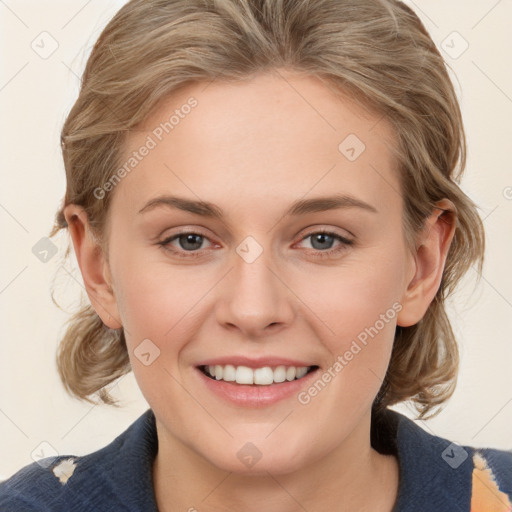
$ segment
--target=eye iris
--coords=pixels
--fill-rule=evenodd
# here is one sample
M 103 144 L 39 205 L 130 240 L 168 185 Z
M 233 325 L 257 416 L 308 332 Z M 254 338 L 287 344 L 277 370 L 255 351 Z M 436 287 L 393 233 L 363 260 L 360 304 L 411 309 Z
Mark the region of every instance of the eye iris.
M 315 235 L 312 235 L 312 246 L 316 249 L 330 249 L 334 240 L 333 236 L 323 233 L 319 233 Z M 326 239 L 328 243 L 328 247 L 325 246 L 315 247 L 315 242 L 320 242 L 320 244 L 325 243 Z
M 181 247 L 186 250 L 190 250 L 199 249 L 202 244 L 202 236 L 194 234 L 185 234 L 179 236 L 179 242 Z

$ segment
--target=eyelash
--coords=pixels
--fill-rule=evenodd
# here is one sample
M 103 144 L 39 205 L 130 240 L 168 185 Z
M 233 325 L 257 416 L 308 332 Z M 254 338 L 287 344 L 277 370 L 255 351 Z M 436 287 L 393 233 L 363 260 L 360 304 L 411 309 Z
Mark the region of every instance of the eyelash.
M 347 249 L 348 246 L 352 246 L 355 242 L 328 230 L 319 230 L 308 234 L 301 239 L 301 242 L 315 235 L 321 234 L 328 235 L 341 242 L 341 245 L 336 248 L 331 248 L 324 251 L 313 249 L 308 250 L 308 254 L 311 250 L 314 252 L 313 256 L 320 258 L 328 258 Z M 183 231 L 185 232 L 178 233 L 157 243 L 165 250 L 168 251 L 181 258 L 195 258 L 202 257 L 201 250 L 191 251 L 177 250 L 170 245 L 171 242 L 177 239 L 181 236 L 188 235 L 197 235 L 205 239 L 209 238 L 200 232 L 192 231 Z

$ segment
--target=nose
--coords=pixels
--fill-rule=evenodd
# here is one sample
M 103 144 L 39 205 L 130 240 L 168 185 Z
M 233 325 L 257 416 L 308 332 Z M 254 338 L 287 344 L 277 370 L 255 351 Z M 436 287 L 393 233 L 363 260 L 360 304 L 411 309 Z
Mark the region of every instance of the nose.
M 216 315 L 218 323 L 227 329 L 238 330 L 240 335 L 248 339 L 255 339 L 266 335 L 271 332 L 275 333 L 291 324 L 294 316 L 293 294 L 286 284 L 286 281 L 268 255 L 269 251 L 264 251 L 253 261 L 247 260 L 234 251 L 233 258 L 233 267 L 220 285 L 218 299 L 216 305 Z

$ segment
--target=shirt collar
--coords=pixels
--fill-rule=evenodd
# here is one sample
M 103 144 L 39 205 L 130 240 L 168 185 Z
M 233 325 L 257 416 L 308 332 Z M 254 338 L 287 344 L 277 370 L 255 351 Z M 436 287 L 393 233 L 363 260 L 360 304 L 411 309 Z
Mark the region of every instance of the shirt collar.
M 371 444 L 380 453 L 397 455 L 400 469 L 400 480 L 397 500 L 393 512 L 437 512 L 448 511 L 453 512 L 469 510 L 471 497 L 471 481 L 473 466 L 470 448 L 456 446 L 448 440 L 428 433 L 414 421 L 399 413 L 390 409 L 386 409 L 377 414 L 372 414 Z M 153 487 L 153 463 L 158 450 L 158 443 L 155 418 L 153 411 L 149 409 L 112 443 L 116 457 L 112 483 L 120 495 L 125 495 L 128 503 L 136 503 L 148 511 L 157 511 Z M 459 460 L 454 461 L 454 449 Z M 468 455 L 462 463 L 465 451 Z
M 390 409 L 386 409 L 379 414 L 372 416 L 371 442 L 373 447 L 381 453 L 392 453 L 397 456 L 400 468 L 400 481 L 397 500 L 393 512 L 415 512 L 419 509 L 423 512 L 464 511 L 470 510 L 472 472 L 473 468 L 471 448 L 458 446 L 443 438 L 428 433 L 414 421 L 399 413 Z

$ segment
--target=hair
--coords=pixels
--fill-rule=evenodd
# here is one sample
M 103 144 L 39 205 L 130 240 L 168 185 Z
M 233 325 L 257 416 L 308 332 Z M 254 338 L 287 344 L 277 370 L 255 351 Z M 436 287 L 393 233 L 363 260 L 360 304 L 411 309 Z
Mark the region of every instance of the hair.
M 49 236 L 68 226 L 62 210 L 69 204 L 78 204 L 86 211 L 92 231 L 108 257 L 105 229 L 112 192 L 98 199 L 93 191 L 111 179 L 121 164 L 120 157 L 127 135 L 148 117 L 159 104 L 180 88 L 196 82 L 247 80 L 259 73 L 285 69 L 321 79 L 330 88 L 346 95 L 389 122 L 396 138 L 393 146 L 401 187 L 404 236 L 411 250 L 416 248 L 415 240 L 438 201 L 447 197 L 455 208 L 444 212 L 455 224 L 455 233 L 447 257 L 441 284 L 424 317 L 412 327 L 397 326 L 389 367 L 374 404 L 382 408 L 410 399 L 422 419 L 454 393 L 460 361 L 457 344 L 445 307 L 447 298 L 474 262 L 482 272 L 485 238 L 482 222 L 473 203 L 459 186 L 466 162 L 465 134 L 458 101 L 444 60 L 417 15 L 401 1 L 388 0 L 131 0 L 118 11 L 97 39 L 83 72 L 80 93 L 62 128 L 61 142 L 67 182 L 65 197 Z M 56 355 L 60 378 L 70 395 L 92 402 L 90 396 L 97 392 L 104 403 L 116 404 L 104 387 L 131 370 L 123 329 L 108 329 L 90 304 L 82 305 L 70 319 Z M 69 257 L 70 243 L 64 256 Z

